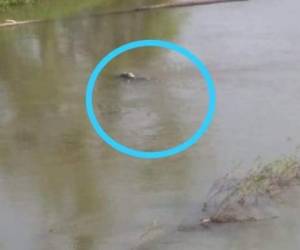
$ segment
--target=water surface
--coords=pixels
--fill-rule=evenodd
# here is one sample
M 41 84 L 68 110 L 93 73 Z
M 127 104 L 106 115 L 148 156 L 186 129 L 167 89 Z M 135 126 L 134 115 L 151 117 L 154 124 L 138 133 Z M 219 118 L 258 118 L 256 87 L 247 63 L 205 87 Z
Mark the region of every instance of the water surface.
M 160 225 L 152 233 L 159 236 L 145 245 L 145 249 L 213 249 L 299 249 L 300 221 L 296 219 L 299 211 L 298 192 L 291 192 L 279 207 L 281 214 L 280 219 L 248 224 L 225 225 L 203 232 L 182 233 L 171 229 L 198 209 L 213 181 L 238 165 L 242 169 L 252 167 L 257 157 L 267 161 L 292 153 L 299 143 L 300 71 L 300 38 L 298 10 L 300 6 L 297 0 L 271 1 L 254 0 L 246 2 L 107 16 L 100 16 L 101 6 L 83 10 L 75 15 L 34 24 L 0 29 L 0 245 L 1 249 L 18 250 L 63 249 L 86 250 L 101 249 L 108 250 L 129 249 L 139 244 L 140 236 L 153 224 Z M 150 38 L 170 40 L 188 48 L 203 60 L 214 76 L 217 92 L 217 110 L 214 123 L 199 143 L 186 152 L 175 157 L 154 161 L 133 159 L 117 153 L 99 139 L 89 124 L 84 107 L 84 94 L 88 76 L 100 58 L 117 46 L 133 40 Z M 202 78 L 187 60 L 166 50 L 158 49 L 141 49 L 123 55 L 111 63 L 97 82 L 95 93 L 95 108 L 99 119 L 110 134 L 124 144 L 144 150 L 156 150 L 175 145 L 193 133 L 202 120 L 207 108 L 207 97 Z M 149 77 L 150 81 L 130 82 L 122 81 L 114 76 L 123 71 L 131 71 Z M 198 215 L 193 215 L 196 223 Z

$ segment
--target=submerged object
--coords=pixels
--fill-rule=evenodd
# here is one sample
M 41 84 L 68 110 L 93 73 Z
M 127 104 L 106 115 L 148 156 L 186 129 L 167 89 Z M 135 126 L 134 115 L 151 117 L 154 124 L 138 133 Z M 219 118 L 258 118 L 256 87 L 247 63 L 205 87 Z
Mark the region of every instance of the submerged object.
M 121 72 L 123 73 L 119 74 L 119 78 L 120 77 L 124 79 L 131 80 L 132 79 L 136 79 L 136 75 L 134 73 L 130 72 Z
M 125 80 L 129 81 L 136 80 L 144 81 L 149 80 L 147 77 L 142 76 L 138 76 L 131 72 L 123 72 L 119 74 L 118 77 Z

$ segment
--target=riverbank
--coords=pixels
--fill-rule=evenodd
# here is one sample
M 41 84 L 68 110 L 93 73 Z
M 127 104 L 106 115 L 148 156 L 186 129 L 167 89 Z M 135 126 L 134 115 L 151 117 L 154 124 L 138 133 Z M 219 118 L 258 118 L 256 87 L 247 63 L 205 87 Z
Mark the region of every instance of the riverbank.
M 141 5 L 138 7 L 131 7 L 127 8 L 119 7 L 119 9 L 115 9 L 107 11 L 101 11 L 99 15 L 107 15 L 124 14 L 132 12 L 150 11 L 153 10 L 171 8 L 186 7 L 198 5 L 208 5 L 222 3 L 226 3 L 242 1 L 248 1 L 246 0 L 192 0 L 186 1 L 179 0 L 167 3 L 149 4 L 145 4 Z M 4 19 L 5 21 L 4 22 L 0 22 L 0 27 L 12 26 L 20 24 L 23 24 L 35 22 L 42 20 L 44 20 L 44 18 L 32 18 L 28 20 L 25 20 L 17 21 L 14 19 Z M 35 1 L 33 0 L 28 0 L 31 1 Z
M 89 0 L 85 1 L 75 0 L 70 1 L 66 0 L 51 0 L 53 1 L 43 0 L 0 0 L 0 21 L 4 22 L 4 20 L 9 19 L 13 19 L 18 21 L 23 20 L 36 20 L 43 19 L 41 20 L 50 19 L 54 19 L 73 15 L 85 9 L 89 10 L 95 8 L 93 7 L 99 6 L 104 9 L 108 8 L 117 1 L 111 1 L 108 5 L 107 1 L 99 0 Z
M 31 4 L 37 1 L 35 0 L 0 0 L 0 11 L 3 11 L 10 7 L 15 6 L 27 4 Z

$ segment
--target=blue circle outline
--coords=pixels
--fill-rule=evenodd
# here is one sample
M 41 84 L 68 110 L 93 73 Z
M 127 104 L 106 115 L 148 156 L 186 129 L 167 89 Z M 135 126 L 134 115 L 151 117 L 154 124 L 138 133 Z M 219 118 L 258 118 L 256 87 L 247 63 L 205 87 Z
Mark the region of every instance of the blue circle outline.
M 185 151 L 196 143 L 208 129 L 212 122 L 216 106 L 216 94 L 213 80 L 205 65 L 192 53 L 188 50 L 172 42 L 160 40 L 137 40 L 139 41 L 134 41 L 124 44 L 108 53 L 102 60 L 100 60 L 92 72 L 89 78 L 86 90 L 85 102 L 86 110 L 89 120 L 97 134 L 101 138 L 114 149 L 126 155 L 137 158 L 146 159 L 156 159 L 169 157 Z M 101 73 L 108 63 L 121 54 L 127 51 L 143 47 L 160 47 L 174 51 L 182 55 L 191 61 L 196 67 L 204 79 L 207 89 L 209 97 L 208 109 L 204 119 L 196 132 L 192 136 L 176 146 L 160 151 L 143 151 L 128 147 L 115 140 L 107 134 L 98 121 L 94 112 L 93 103 L 93 93 L 97 78 L 99 77 Z

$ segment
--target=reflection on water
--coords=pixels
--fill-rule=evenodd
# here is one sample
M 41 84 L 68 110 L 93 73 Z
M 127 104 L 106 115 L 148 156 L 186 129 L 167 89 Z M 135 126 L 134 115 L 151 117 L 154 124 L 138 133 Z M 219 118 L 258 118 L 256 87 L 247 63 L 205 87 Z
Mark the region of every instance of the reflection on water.
M 299 30 L 295 28 L 296 10 L 299 4 L 296 0 L 281 1 L 276 0 L 272 6 L 262 2 L 241 3 L 100 17 L 96 15 L 98 9 L 83 12 L 80 18 L 64 19 L 0 30 L 0 249 L 17 249 L 128 249 L 137 244 L 145 229 L 155 221 L 165 228 L 173 228 L 192 210 L 197 210 L 211 182 L 241 161 L 243 166 L 250 166 L 259 154 L 264 159 L 271 159 L 296 147 L 299 140 L 299 68 Z M 84 92 L 89 74 L 100 58 L 114 48 L 125 42 L 147 38 L 157 38 L 175 41 L 195 52 L 209 67 L 215 79 L 218 97 L 218 109 L 214 124 L 200 142 L 187 152 L 173 158 L 151 161 L 133 159 L 119 154 L 108 147 L 96 136 L 86 117 L 84 106 Z M 95 110 L 105 129 L 124 144 L 146 150 L 162 149 L 177 144 L 193 133 L 201 121 L 207 107 L 206 91 L 198 74 L 190 63 L 174 53 L 158 49 L 141 49 L 124 54 L 108 65 L 95 90 Z M 299 221 L 291 219 L 288 214 L 295 215 L 299 204 L 295 198 L 292 207 L 283 206 L 284 215 L 279 220 L 247 225 L 228 225 L 205 232 L 181 233 L 171 230 L 157 240 L 149 243 L 148 249 L 241 249 L 281 249 L 288 246 L 292 249 L 298 249 Z M 114 76 L 121 71 L 132 71 L 148 77 L 150 81 L 126 82 Z M 287 12 L 285 19 L 277 18 Z

